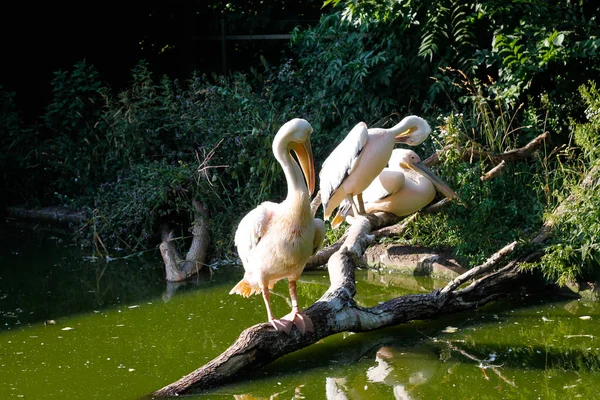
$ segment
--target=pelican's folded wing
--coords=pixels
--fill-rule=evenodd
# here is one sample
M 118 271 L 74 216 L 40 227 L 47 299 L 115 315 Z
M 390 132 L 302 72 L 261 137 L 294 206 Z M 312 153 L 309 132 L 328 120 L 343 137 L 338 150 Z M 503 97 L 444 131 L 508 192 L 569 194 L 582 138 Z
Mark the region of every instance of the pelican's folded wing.
M 352 172 L 363 149 L 367 142 L 368 136 L 367 126 L 364 122 L 360 122 L 351 130 L 345 138 L 333 151 L 325 161 L 319 174 L 321 198 L 321 200 L 325 208 L 334 191 L 338 189 L 348 175 Z
M 386 167 L 378 176 L 365 190 L 362 194 L 364 203 L 368 203 L 383 199 L 401 190 L 405 182 L 405 177 L 404 172 L 387 168 Z
M 234 241 L 237 248 L 238 254 L 244 265 L 248 265 L 252 250 L 256 247 L 267 230 L 274 210 L 277 204 L 269 202 L 264 202 L 247 214 L 240 222 L 237 228 Z

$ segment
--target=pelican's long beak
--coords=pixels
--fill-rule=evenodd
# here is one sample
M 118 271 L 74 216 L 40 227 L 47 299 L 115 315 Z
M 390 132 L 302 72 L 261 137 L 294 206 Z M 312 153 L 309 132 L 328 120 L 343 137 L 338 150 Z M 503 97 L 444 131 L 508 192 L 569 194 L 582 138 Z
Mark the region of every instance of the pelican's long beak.
M 430 180 L 438 190 L 448 198 L 452 200 L 457 200 L 459 204 L 466 205 L 458 195 L 458 194 L 451 189 L 445 182 L 432 171 L 422 162 L 415 162 L 417 163 L 405 164 L 402 166 L 410 168 L 424 176 Z
M 309 197 L 314 192 L 316 179 L 315 174 L 314 162 L 312 150 L 310 140 L 302 143 L 292 143 L 291 149 L 295 152 L 306 180 L 309 193 Z
M 396 135 L 395 140 L 396 143 L 407 143 L 408 141 L 411 137 L 412 133 L 416 131 L 419 128 L 415 127 L 410 127 L 410 128 Z

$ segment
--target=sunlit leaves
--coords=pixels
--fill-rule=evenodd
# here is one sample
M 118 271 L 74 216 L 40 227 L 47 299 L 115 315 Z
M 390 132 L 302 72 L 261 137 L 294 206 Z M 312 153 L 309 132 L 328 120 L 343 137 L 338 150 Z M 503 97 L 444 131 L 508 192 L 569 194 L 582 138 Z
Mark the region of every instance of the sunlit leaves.
M 598 150 L 600 127 L 600 119 L 597 112 L 600 101 L 600 94 L 593 83 L 588 86 L 581 87 L 580 92 L 587 106 L 589 122 L 585 123 L 573 123 L 573 130 L 576 144 L 581 146 L 587 159 L 587 166 L 581 174 L 592 174 L 588 178 L 591 184 L 581 187 L 579 180 L 573 182 L 557 194 L 562 200 L 563 211 L 557 216 L 551 216 L 554 224 L 556 233 L 552 244 L 547 248 L 542 260 L 539 265 L 546 276 L 563 284 L 582 277 L 593 278 L 598 276 L 598 267 L 600 263 L 600 186 L 597 182 L 600 178 L 600 154 Z

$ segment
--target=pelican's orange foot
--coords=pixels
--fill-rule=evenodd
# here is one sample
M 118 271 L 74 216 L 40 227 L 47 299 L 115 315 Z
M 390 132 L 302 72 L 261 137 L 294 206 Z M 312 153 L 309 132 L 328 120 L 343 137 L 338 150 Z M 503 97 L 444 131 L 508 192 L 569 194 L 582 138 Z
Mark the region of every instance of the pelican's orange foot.
M 308 332 L 314 332 L 314 325 L 309 317 L 296 311 L 293 311 L 280 319 L 282 320 L 289 321 L 290 325 L 290 331 L 291 329 L 291 324 L 295 325 L 302 335 Z

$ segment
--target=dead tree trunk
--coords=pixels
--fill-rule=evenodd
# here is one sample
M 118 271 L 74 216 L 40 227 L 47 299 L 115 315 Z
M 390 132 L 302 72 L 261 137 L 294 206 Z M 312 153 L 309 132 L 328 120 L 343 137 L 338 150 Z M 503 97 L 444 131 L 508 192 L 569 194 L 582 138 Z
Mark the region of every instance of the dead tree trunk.
M 207 249 L 209 242 L 209 230 L 206 211 L 200 202 L 194 199 L 193 203 L 195 215 L 194 221 L 191 230 L 193 237 L 189 250 L 186 255 L 185 259 L 182 259 L 173 243 L 173 232 L 164 232 L 162 242 L 159 246 L 163 260 L 165 264 L 166 276 L 166 280 L 170 282 L 175 282 L 182 281 L 198 273 L 202 267 L 206 256 Z

